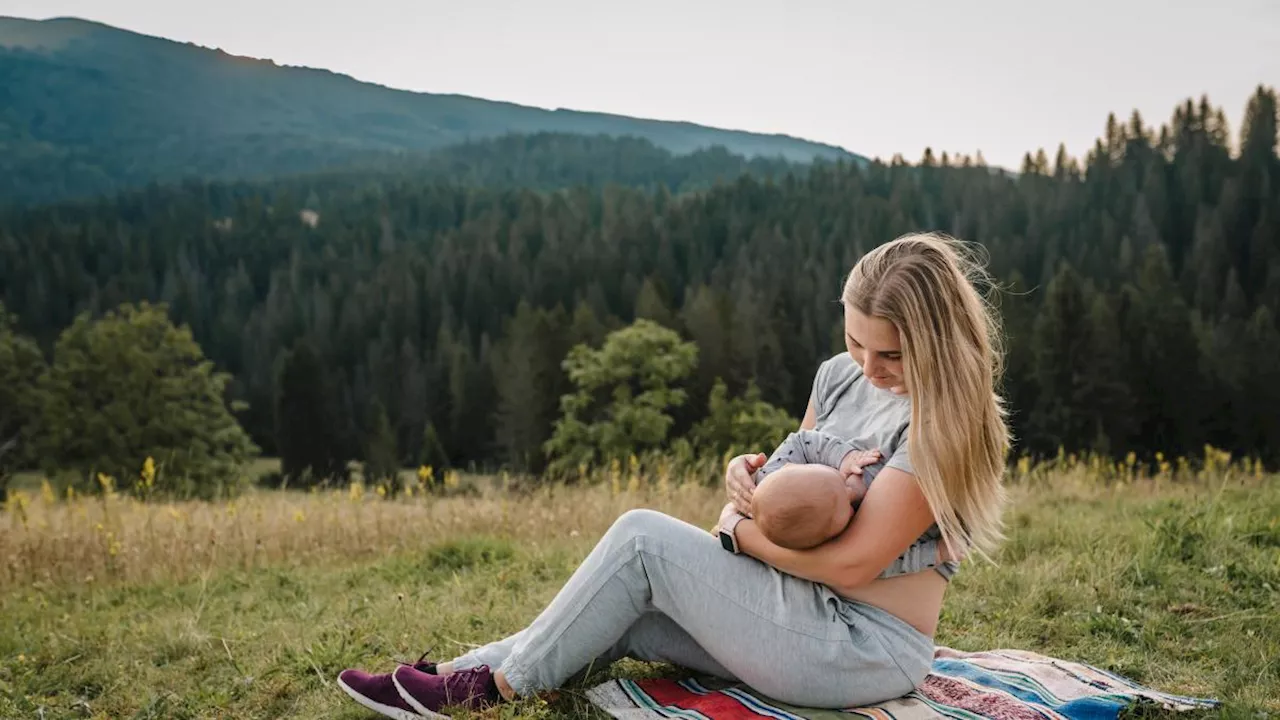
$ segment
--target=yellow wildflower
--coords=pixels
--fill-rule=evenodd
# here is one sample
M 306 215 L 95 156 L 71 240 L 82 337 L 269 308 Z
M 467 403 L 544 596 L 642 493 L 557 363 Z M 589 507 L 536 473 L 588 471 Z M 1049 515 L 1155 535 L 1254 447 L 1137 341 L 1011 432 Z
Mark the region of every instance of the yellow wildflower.
M 138 488 L 144 496 L 149 496 L 154 486 L 156 475 L 156 468 L 154 459 L 149 455 L 144 461 L 142 468 L 139 475 Z

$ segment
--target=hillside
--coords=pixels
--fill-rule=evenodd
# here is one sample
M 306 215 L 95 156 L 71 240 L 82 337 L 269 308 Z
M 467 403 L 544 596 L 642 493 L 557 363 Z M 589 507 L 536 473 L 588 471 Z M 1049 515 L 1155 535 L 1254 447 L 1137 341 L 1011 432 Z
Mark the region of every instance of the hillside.
M 683 433 L 705 416 L 718 377 L 737 398 L 756 385 L 762 399 L 799 417 L 810 395 L 814 367 L 843 347 L 837 299 L 844 275 L 863 252 L 910 229 L 938 229 L 980 244 L 1003 291 L 994 295 L 1003 316 L 1008 359 L 1003 386 L 1020 451 L 1040 456 L 1092 451 L 1135 460 L 1200 455 L 1206 444 L 1280 467 L 1280 222 L 1280 160 L 1276 154 L 1276 91 L 1261 87 L 1249 101 L 1238 136 L 1227 132 L 1220 107 L 1187 101 L 1164 126 L 1114 122 L 1083 162 L 1063 154 L 1052 166 L 1034 161 L 1014 179 L 965 158 L 908 164 L 816 163 L 805 172 L 750 172 L 727 183 L 707 179 L 733 173 L 732 157 L 710 152 L 669 158 L 644 141 L 549 135 L 511 137 L 456 147 L 432 157 L 440 171 L 323 174 L 258 183 L 200 181 L 0 214 L 0 300 L 24 333 L 48 350 L 81 313 L 99 314 L 124 302 L 164 302 L 215 363 L 233 376 L 230 397 L 248 404 L 239 419 L 260 448 L 274 451 L 280 361 L 304 340 L 322 360 L 347 458 L 366 454 L 380 404 L 406 464 L 433 448 L 459 467 L 523 467 L 539 461 L 569 384 L 561 363 L 574 344 L 599 345 L 607 332 L 643 316 L 678 331 L 698 346 L 698 365 L 673 432 Z M 657 184 L 710 189 L 676 195 L 647 189 Z
M 36 21 L 0 17 L 0 202 L 26 203 L 97 194 L 142 184 L 193 176 L 228 179 L 276 176 L 336 167 L 377 166 L 454 144 L 514 133 L 564 133 L 638 137 L 672 153 L 683 154 L 718 144 L 734 154 L 807 162 L 815 157 L 854 157 L 840 148 L 782 136 L 722 130 L 690 124 L 566 110 L 547 110 L 462 96 L 406 92 L 368 83 L 324 70 L 278 66 L 270 60 L 249 59 L 75 19 Z
M 310 172 L 265 180 L 241 180 L 225 184 L 230 194 L 259 194 L 265 198 L 288 192 L 305 199 L 349 195 L 353 188 L 385 189 L 406 184 L 441 183 L 477 188 L 549 191 L 574 187 L 601 188 L 611 185 L 654 190 L 660 187 L 673 194 L 707 189 L 715 185 L 732 183 L 746 174 L 761 179 L 801 176 L 824 161 L 802 164 L 762 157 L 744 158 L 718 146 L 677 155 L 641 138 L 563 133 L 540 133 L 525 135 L 505 135 L 452 145 L 427 154 L 385 159 L 373 167 L 342 168 Z

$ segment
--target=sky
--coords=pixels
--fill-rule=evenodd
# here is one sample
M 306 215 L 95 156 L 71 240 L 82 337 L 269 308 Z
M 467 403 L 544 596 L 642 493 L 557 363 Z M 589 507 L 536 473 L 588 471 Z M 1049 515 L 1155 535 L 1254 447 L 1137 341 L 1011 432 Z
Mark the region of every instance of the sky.
M 0 0 L 0 15 L 40 19 L 67 15 L 285 64 L 325 68 L 398 89 L 462 94 L 547 108 L 562 107 L 790 135 L 826 142 L 872 157 L 919 159 L 925 147 L 956 153 L 982 152 L 988 163 L 1016 169 L 1024 153 L 1042 147 L 1052 156 L 1059 143 L 1080 157 L 1101 133 L 1109 112 L 1126 118 L 1136 108 L 1150 126 L 1165 123 L 1179 102 L 1204 94 L 1225 109 L 1233 135 L 1238 133 L 1246 101 L 1258 84 L 1280 87 L 1280 3 L 1275 0 L 1220 0 L 1214 3 L 1179 0 L 972 1 L 748 0 L 453 0 L 362 0 L 338 3 L 287 0 Z

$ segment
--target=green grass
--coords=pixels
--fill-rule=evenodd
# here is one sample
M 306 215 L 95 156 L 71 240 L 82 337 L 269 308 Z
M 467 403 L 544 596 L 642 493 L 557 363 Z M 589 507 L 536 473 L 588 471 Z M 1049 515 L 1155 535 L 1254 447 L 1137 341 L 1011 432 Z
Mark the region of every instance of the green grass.
M 277 563 L 262 567 L 214 567 L 166 582 L 81 584 L 49 581 L 0 589 L 0 718 L 369 718 L 336 688 L 333 679 L 344 666 L 389 667 L 392 658 L 413 658 L 431 646 L 442 657 L 520 629 L 553 595 L 625 499 L 611 499 L 606 488 L 591 488 L 531 497 L 522 507 L 544 530 L 537 536 L 526 525 L 504 534 L 500 527 L 418 547 L 399 544 L 370 559 L 333 563 Z M 1104 488 L 1051 475 L 1046 482 L 1016 487 L 998 567 L 970 562 L 949 590 L 937 643 L 961 649 L 1021 648 L 1097 665 L 1166 691 L 1222 698 L 1227 704 L 1214 716 L 1251 718 L 1280 711 L 1280 480 L 1274 477 L 1208 485 L 1155 488 L 1148 483 Z M 551 700 L 532 700 L 494 710 L 493 717 L 558 719 L 594 716 L 577 691 L 572 689 Z M 717 497 L 698 489 L 672 508 L 676 513 L 713 520 Z M 671 672 L 669 668 L 622 662 L 608 673 Z M 581 525 L 583 508 L 599 508 L 593 525 Z M 0 519 L 0 533 L 20 531 L 8 518 Z M 447 502 L 493 503 L 488 496 Z

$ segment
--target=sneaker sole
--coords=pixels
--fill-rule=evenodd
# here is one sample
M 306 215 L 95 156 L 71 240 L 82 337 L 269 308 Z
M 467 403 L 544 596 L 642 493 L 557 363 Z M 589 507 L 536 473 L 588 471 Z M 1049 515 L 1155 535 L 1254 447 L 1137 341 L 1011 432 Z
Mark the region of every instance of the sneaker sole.
M 431 720 L 452 720 L 450 716 L 429 710 L 415 699 L 411 694 L 406 691 L 396 677 L 392 672 L 392 679 L 397 691 L 405 702 L 413 707 L 419 712 L 421 717 L 427 718 Z
M 402 709 L 376 702 L 353 689 L 339 678 L 337 683 L 341 689 L 359 704 L 372 711 L 395 720 L 420 720 L 423 716 Z M 445 716 L 433 713 L 425 716 L 429 718 L 445 718 Z M 397 683 L 397 691 L 404 694 Z

